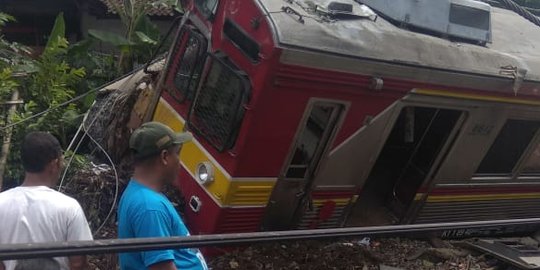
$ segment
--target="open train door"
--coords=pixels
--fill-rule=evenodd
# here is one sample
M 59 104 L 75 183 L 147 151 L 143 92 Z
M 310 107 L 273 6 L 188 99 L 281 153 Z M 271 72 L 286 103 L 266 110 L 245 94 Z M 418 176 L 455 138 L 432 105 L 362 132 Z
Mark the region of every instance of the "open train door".
M 309 193 L 312 182 L 320 163 L 321 158 L 325 155 L 332 141 L 342 114 L 345 108 L 345 104 L 332 102 L 316 100 L 312 100 L 309 104 L 296 134 L 296 138 L 293 144 L 286 163 L 274 188 L 267 207 L 262 228 L 264 230 L 282 230 L 289 229 L 294 223 L 301 206 L 306 201 L 306 197 Z
M 362 226 L 385 225 L 408 222 L 406 218 L 409 214 L 416 195 L 422 189 L 428 187 L 432 178 L 445 156 L 464 120 L 464 111 L 454 109 L 405 105 L 400 111 L 386 140 L 362 188 L 357 201 L 350 214 L 346 226 Z

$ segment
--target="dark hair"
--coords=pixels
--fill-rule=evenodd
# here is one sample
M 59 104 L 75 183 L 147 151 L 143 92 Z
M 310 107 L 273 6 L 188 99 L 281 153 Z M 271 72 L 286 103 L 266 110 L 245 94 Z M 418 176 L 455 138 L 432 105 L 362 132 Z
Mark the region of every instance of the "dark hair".
M 55 260 L 51 258 L 38 258 L 36 259 L 27 259 L 18 261 L 16 266 L 14 270 L 60 270 L 60 264 Z
M 49 133 L 43 132 L 31 132 L 25 136 L 21 149 L 21 158 L 24 169 L 28 172 L 35 173 L 42 172 L 47 164 L 51 162 L 51 161 L 60 157 L 62 153 L 62 149 L 57 139 Z
M 133 165 L 137 166 L 151 163 L 160 157 L 161 153 L 161 151 L 157 153 L 149 155 L 142 157 L 137 157 L 136 155 L 136 151 L 134 150 L 131 151 L 132 155 L 131 156 L 133 160 Z

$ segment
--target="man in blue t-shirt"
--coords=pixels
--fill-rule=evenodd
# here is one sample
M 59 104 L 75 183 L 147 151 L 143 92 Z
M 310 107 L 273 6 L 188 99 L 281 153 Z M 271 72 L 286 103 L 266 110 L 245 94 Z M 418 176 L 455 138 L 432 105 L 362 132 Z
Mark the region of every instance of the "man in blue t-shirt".
M 183 143 L 190 141 L 192 137 L 190 133 L 176 133 L 168 127 L 158 122 L 149 122 L 144 124 L 132 134 L 129 143 L 131 149 L 134 153 L 135 163 L 134 175 L 124 192 L 119 203 L 118 216 L 118 230 L 119 238 L 135 238 L 154 237 L 187 236 L 189 232 L 171 203 L 161 192 L 165 184 L 174 182 L 180 170 L 179 154 Z M 204 259 L 199 251 L 195 249 L 177 249 L 175 250 L 163 250 L 127 253 L 120 254 L 120 269 L 125 270 L 132 270 L 149 269 L 153 270 L 172 269 L 191 270 L 208 269 Z

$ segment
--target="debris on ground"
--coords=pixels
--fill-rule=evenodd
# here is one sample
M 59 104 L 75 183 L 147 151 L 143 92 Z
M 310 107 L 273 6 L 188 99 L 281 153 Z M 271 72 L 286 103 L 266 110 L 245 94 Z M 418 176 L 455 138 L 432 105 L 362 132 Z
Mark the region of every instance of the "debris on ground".
M 311 241 L 259 244 L 244 248 L 231 251 L 224 255 L 208 260 L 212 269 L 243 269 L 266 270 L 297 269 L 314 269 L 375 270 L 458 270 L 507 269 L 505 265 L 498 261 L 487 256 L 453 246 L 447 242 L 446 243 L 453 248 L 436 248 L 424 241 L 395 238 L 372 240 L 368 246 L 362 240 Z

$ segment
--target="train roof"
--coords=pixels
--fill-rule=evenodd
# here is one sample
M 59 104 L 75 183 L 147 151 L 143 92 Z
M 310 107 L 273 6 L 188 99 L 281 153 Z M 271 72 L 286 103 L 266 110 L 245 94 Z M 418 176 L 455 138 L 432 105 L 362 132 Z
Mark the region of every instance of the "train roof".
M 332 0 L 257 0 L 268 14 L 274 27 L 275 37 L 280 46 L 303 50 L 307 50 L 388 62 L 398 63 L 499 77 L 509 77 L 508 70 L 514 69 L 526 72 L 525 81 L 540 82 L 540 51 L 537 46 L 540 45 L 540 28 L 512 11 L 495 7 L 491 9 L 492 42 L 482 45 L 454 41 L 431 35 L 400 28 L 383 18 L 353 18 L 329 20 L 315 15 L 306 8 L 310 5 L 327 6 Z M 339 2 L 352 4 L 355 12 L 368 8 L 352 0 L 339 0 Z

